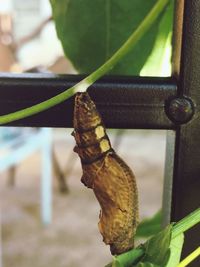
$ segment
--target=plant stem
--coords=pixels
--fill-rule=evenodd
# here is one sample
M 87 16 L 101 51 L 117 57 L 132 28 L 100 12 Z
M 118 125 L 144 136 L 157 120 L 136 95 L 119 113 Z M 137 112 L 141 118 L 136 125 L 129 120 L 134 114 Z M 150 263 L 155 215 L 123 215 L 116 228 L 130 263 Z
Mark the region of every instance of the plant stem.
M 191 262 L 197 258 L 200 254 L 200 247 L 199 247 L 194 251 L 181 262 L 177 267 L 184 267 L 191 263 Z
M 58 104 L 73 96 L 76 92 L 81 91 L 86 91 L 88 87 L 94 83 L 98 79 L 104 75 L 114 67 L 136 44 L 140 39 L 148 30 L 156 20 L 161 13 L 169 2 L 169 0 L 158 0 L 157 2 L 138 27 L 131 35 L 128 39 L 111 58 L 95 71 L 80 82 L 76 85 L 53 97 L 45 101 L 35 105 L 15 112 L 5 115 L 0 116 L 0 124 L 4 124 L 20 119 L 33 115 L 45 110 Z
M 137 264 L 137 263 L 143 256 L 145 252 L 144 251 L 142 248 L 137 248 L 132 250 L 125 253 L 124 253 L 116 257 L 114 260 L 115 262 L 115 260 L 120 263 L 121 266 L 125 266 L 128 267 L 134 265 L 132 264 Z
M 175 224 L 174 225 L 172 229 L 172 238 L 174 238 L 180 234 L 185 232 L 186 231 L 191 228 L 198 223 L 200 223 L 200 207 L 193 212 L 191 213 L 187 216 Z
M 183 233 L 197 224 L 200 223 L 200 208 L 198 208 L 198 209 L 188 215 L 178 222 L 173 225 L 172 230 L 172 239 Z M 141 257 L 145 255 L 145 251 L 144 250 L 140 248 L 137 248 L 122 254 L 116 257 L 116 261 L 117 259 L 122 265 L 123 266 L 128 267 L 132 266 L 135 262 L 137 263 L 141 258 Z M 199 253 L 199 250 L 197 250 L 195 255 L 198 256 L 197 253 Z M 111 262 L 110 265 L 105 266 L 112 266 Z M 184 266 L 179 266 L 182 267 Z
M 84 89 L 85 85 L 85 79 L 78 83 L 74 86 L 55 96 L 47 100 L 35 105 L 18 111 L 5 115 L 0 116 L 0 125 L 3 124 L 4 124 L 33 115 L 45 110 L 56 105 L 73 96 L 77 91 L 81 91 L 80 88 L 83 87 Z M 87 86 L 88 87 L 89 87 L 88 83 Z

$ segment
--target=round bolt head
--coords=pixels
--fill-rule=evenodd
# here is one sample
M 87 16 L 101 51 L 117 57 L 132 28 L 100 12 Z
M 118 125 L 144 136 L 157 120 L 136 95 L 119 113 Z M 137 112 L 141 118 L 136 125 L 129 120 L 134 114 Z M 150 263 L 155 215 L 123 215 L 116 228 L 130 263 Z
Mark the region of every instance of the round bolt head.
M 174 122 L 175 123 L 182 124 L 186 123 L 191 120 L 192 117 L 194 113 L 194 105 L 191 99 L 184 97 L 177 97 L 169 100 L 166 106 L 166 113 L 170 120 Z

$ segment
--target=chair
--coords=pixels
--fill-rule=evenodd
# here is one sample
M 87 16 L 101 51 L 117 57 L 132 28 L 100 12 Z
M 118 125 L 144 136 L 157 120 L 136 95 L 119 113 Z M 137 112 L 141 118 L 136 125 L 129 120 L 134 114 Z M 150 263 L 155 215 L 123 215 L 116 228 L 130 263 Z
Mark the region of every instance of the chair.
M 42 162 L 41 179 L 41 199 L 40 210 L 42 223 L 45 225 L 49 224 L 51 221 L 51 191 L 52 177 L 51 154 L 52 136 L 50 128 L 14 128 L 2 127 L 0 130 L 0 172 L 4 171 L 17 166 L 21 162 L 29 156 L 39 150 L 41 151 Z

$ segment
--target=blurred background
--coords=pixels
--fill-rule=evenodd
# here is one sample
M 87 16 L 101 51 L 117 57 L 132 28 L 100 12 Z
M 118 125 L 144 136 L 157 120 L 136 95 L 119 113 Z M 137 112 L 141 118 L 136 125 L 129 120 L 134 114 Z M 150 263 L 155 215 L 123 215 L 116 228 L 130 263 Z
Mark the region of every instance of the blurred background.
M 50 267 L 103 266 L 111 260 L 109 249 L 103 242 L 97 226 L 99 213 L 99 206 L 91 190 L 84 187 L 80 182 L 81 168 L 78 156 L 73 152 L 74 140 L 71 135 L 72 129 L 44 129 L 14 128 L 0 127 L 0 189 L 2 253 L 2 266 L 7 267 Z M 0 72 L 49 72 L 75 74 L 76 72 L 70 62 L 64 57 L 61 45 L 56 35 L 54 23 L 51 16 L 51 9 L 48 0 L 0 0 Z M 108 133 L 114 148 L 133 170 L 137 178 L 139 191 L 140 211 L 140 219 L 152 216 L 161 208 L 164 170 L 166 135 L 166 131 L 146 130 L 115 130 L 109 129 Z

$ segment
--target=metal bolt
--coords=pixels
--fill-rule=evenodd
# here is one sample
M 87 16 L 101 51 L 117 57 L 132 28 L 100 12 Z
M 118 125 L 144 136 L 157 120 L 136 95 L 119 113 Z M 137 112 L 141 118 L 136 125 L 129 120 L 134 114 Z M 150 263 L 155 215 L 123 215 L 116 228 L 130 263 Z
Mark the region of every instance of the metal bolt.
M 189 121 L 192 117 L 194 113 L 194 105 L 191 99 L 185 97 L 182 97 L 178 98 L 174 98 L 168 101 L 167 105 L 166 106 L 166 112 L 169 118 L 174 122 L 179 124 L 183 124 Z

